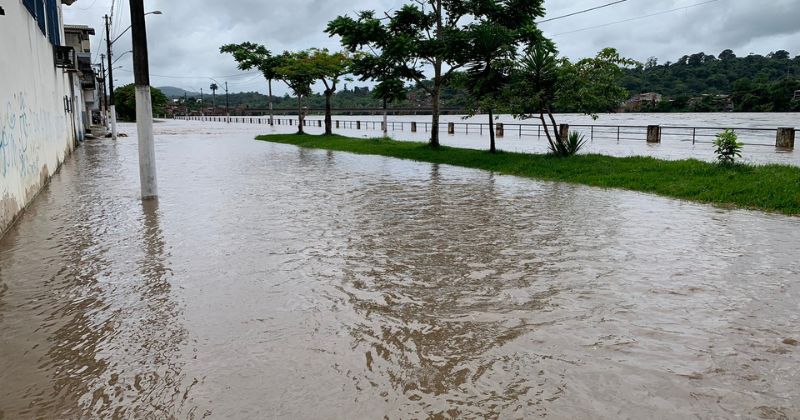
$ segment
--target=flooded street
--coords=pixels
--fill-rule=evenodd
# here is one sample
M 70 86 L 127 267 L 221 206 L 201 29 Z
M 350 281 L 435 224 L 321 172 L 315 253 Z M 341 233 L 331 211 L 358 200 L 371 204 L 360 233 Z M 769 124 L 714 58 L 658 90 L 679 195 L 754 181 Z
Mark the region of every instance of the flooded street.
M 39 418 L 384 418 L 702 418 L 800 419 L 800 219 L 747 211 L 732 211 L 637 193 L 531 180 L 450 166 L 308 149 L 252 140 L 267 127 L 172 121 L 155 124 L 160 201 L 141 203 L 134 126 L 121 126 L 131 137 L 85 141 L 0 243 L 0 419 Z

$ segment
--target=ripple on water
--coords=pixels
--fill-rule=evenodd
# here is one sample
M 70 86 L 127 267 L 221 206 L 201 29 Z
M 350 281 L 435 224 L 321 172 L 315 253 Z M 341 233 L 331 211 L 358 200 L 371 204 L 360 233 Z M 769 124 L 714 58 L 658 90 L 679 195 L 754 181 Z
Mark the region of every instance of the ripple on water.
M 797 219 L 744 211 L 729 211 L 634 193 L 534 181 L 447 166 L 297 148 L 251 141 L 256 128 L 245 125 L 196 133 L 180 122 L 158 124 L 160 202 L 142 204 L 137 198 L 136 137 L 85 142 L 0 245 L 0 413 L 9 417 L 263 417 L 266 413 L 289 418 L 344 417 L 549 417 L 558 418 L 679 417 L 800 417 L 797 386 L 800 263 L 791 251 L 799 246 Z

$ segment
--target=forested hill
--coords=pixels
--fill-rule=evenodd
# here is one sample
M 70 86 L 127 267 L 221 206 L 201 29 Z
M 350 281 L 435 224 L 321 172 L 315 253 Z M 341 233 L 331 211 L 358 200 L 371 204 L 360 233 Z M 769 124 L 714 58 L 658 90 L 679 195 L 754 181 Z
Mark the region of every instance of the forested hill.
M 752 54 L 744 57 L 737 57 L 732 50 L 725 50 L 717 56 L 701 53 L 684 56 L 676 62 L 659 63 L 656 58 L 652 58 L 638 68 L 627 69 L 622 84 L 633 94 L 652 92 L 664 95 L 664 100 L 656 104 L 648 104 L 641 110 L 666 111 L 722 111 L 724 107 L 732 105 L 735 111 L 775 112 L 800 111 L 800 101 L 793 100 L 796 91 L 800 90 L 800 55 L 792 58 L 789 52 L 781 50 L 764 56 Z

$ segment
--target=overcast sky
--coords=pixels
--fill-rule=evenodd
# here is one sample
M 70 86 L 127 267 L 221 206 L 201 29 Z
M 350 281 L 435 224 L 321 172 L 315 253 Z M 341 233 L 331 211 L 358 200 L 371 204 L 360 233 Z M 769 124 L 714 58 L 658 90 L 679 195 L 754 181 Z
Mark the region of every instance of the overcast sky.
M 145 11 L 161 10 L 163 15 L 147 15 L 151 81 L 154 86 L 176 86 L 192 91 L 207 90 L 213 78 L 223 84 L 227 81 L 231 92 L 250 91 L 266 92 L 266 83 L 259 74 L 240 72 L 231 56 L 219 54 L 218 49 L 223 44 L 250 41 L 264 44 L 274 52 L 320 47 L 339 48 L 338 40 L 330 38 L 323 32 L 328 21 L 343 13 L 353 15 L 360 10 L 388 11 L 398 7 L 409 0 L 198 0 L 145 0 Z M 794 56 L 800 55 L 800 0 L 628 0 L 605 8 L 539 25 L 545 34 L 555 40 L 562 55 L 577 58 L 593 55 L 604 47 L 615 47 L 628 57 L 641 61 L 656 55 L 660 62 L 675 61 L 682 56 L 700 51 L 716 55 L 728 47 L 740 56 L 752 53 L 763 54 L 782 49 L 787 50 Z M 95 58 L 105 46 L 102 16 L 111 12 L 112 0 L 79 0 L 71 6 L 64 6 L 64 23 L 69 24 L 86 24 L 98 30 L 92 41 Z M 114 55 L 120 60 L 114 65 L 122 67 L 115 71 L 116 87 L 132 82 L 130 42 L 129 32 L 114 43 Z M 546 0 L 547 17 L 554 17 L 610 3 L 615 0 Z M 129 26 L 128 0 L 117 0 L 111 39 Z M 280 83 L 275 85 L 275 94 L 283 94 L 287 89 Z

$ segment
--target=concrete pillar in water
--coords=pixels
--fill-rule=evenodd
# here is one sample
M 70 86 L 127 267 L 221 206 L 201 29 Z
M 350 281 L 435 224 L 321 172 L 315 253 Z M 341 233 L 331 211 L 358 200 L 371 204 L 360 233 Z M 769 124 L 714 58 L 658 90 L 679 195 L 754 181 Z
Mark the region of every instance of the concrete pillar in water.
M 356 123 L 356 129 L 360 130 L 361 128 L 361 123 L 362 122 L 358 121 Z
M 110 105 L 110 118 L 111 122 L 112 140 L 116 140 L 118 136 L 117 127 L 117 121 L 116 110 L 115 105 Z
M 318 127 L 321 127 L 322 125 L 322 121 L 320 120 L 318 120 Z
M 647 143 L 661 143 L 661 127 L 657 125 L 649 125 L 647 128 Z
M 340 127 L 340 122 L 341 121 L 337 120 L 335 122 L 335 126 L 338 130 Z
M 795 128 L 778 128 L 776 138 L 776 147 L 780 148 L 784 148 L 793 149 L 795 140 Z
M 568 139 L 569 133 L 569 124 L 560 124 L 559 127 L 559 134 L 562 139 L 566 141 Z
M 495 132 L 496 130 L 496 137 L 503 137 L 504 135 L 504 124 L 502 123 L 498 123 L 497 122 Z
M 411 132 L 417 132 L 417 123 L 415 122 L 411 122 Z
M 449 122 L 448 125 L 448 134 L 454 134 L 455 132 L 455 127 L 453 122 Z

